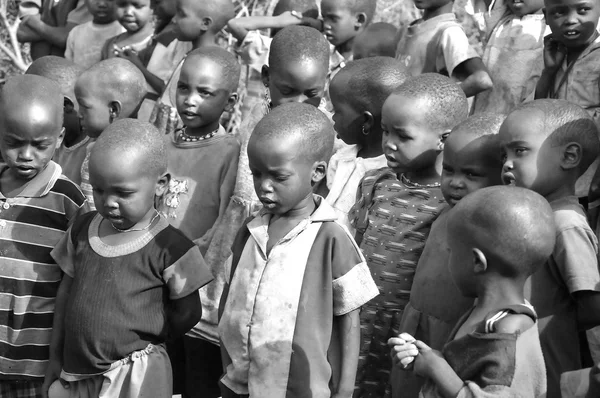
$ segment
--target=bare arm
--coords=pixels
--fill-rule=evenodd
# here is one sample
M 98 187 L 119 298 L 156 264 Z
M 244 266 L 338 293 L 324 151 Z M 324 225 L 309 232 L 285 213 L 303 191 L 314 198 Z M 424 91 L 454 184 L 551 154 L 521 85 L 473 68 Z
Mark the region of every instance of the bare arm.
M 578 311 L 578 321 L 580 329 L 587 330 L 600 325 L 600 292 L 592 291 L 580 291 L 574 293 L 574 297 L 577 303 Z
M 149 71 L 139 58 L 138 54 L 130 50 L 125 50 L 119 54 L 119 57 L 127 59 L 131 62 L 141 71 L 145 78 L 148 84 L 158 93 L 162 93 L 166 85 L 164 81 Z
M 65 48 L 67 39 L 69 32 L 77 25 L 73 23 L 67 23 L 66 26 L 60 27 L 54 27 L 42 22 L 39 15 L 34 15 L 26 18 L 26 23 L 30 29 L 37 33 L 40 37 L 56 46 Z
M 44 39 L 26 23 L 27 19 L 26 17 L 19 25 L 17 32 L 17 40 L 22 43 L 34 42 L 39 41 Z
M 338 332 L 341 348 L 341 359 L 340 380 L 338 385 L 338 389 L 332 398 L 352 397 L 356 376 L 356 372 L 358 364 L 358 358 L 360 346 L 360 330 L 359 311 L 358 309 L 344 315 L 334 318 L 334 327 L 338 327 Z
M 467 60 L 458 65 L 453 72 L 453 75 L 461 81 L 460 85 L 466 96 L 469 97 L 473 96 L 480 92 L 493 88 L 493 83 L 483 62 L 478 56 Z
M 176 337 L 184 334 L 197 324 L 201 317 L 202 312 L 200 300 L 198 292 L 195 289 L 192 293 L 185 297 L 172 301 L 168 312 L 168 316 L 170 328 L 170 337 Z
M 548 98 L 554 82 L 556 74 L 562 63 L 566 55 L 566 51 L 565 46 L 548 36 L 544 38 L 544 69 L 537 84 L 535 94 L 535 99 L 544 98 Z
M 228 23 L 228 27 L 230 32 L 239 42 L 243 41 L 249 31 L 263 29 L 279 29 L 287 26 L 300 24 L 302 21 L 301 17 L 297 16 L 298 14 L 290 12 L 285 12 L 277 16 L 257 16 L 243 17 L 231 19 Z

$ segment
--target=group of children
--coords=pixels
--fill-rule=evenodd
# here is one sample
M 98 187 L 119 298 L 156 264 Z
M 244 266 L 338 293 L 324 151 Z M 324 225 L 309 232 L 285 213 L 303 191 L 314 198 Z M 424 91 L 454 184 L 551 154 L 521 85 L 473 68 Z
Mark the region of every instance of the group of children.
M 70 31 L 65 55 L 37 58 L 24 75 L 9 78 L 0 91 L 0 298 L 0 397 L 169 397 L 176 392 L 186 397 L 457 397 L 484 396 L 561 397 L 575 384 L 591 397 L 600 389 L 600 365 L 586 373 L 580 370 L 593 365 L 595 328 L 600 324 L 600 272 L 598 266 L 599 131 L 597 124 L 600 74 L 594 68 L 600 7 L 594 0 L 552 0 L 473 5 L 485 38 L 483 58 L 478 56 L 452 12 L 452 0 L 414 0 L 424 17 L 398 30 L 389 24 L 373 23 L 374 0 L 280 0 L 272 16 L 235 18 L 231 0 L 86 0 L 93 20 Z M 228 131 L 223 122 L 243 101 L 243 121 L 235 132 Z M 225 26 L 239 42 L 233 52 L 220 47 L 219 34 Z

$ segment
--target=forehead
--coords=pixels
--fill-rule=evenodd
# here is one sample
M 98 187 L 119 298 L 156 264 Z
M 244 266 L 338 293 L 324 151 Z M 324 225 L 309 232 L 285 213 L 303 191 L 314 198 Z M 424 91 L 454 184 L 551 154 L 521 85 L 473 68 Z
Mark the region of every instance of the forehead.
M 544 126 L 544 114 L 542 111 L 535 109 L 525 109 L 511 112 L 503 123 L 500 129 L 499 136 L 502 142 L 521 140 L 525 141 L 530 140 L 536 140 L 542 138 L 546 138 L 546 132 Z
M 544 3 L 547 8 L 554 7 L 566 6 L 568 7 L 582 5 L 587 5 L 589 6 L 597 4 L 597 0 L 544 0 Z
M 270 73 L 272 82 L 277 85 L 285 85 L 298 88 L 324 88 L 327 73 L 327 69 L 322 67 L 322 65 L 314 59 L 310 58 L 299 61 L 290 59 L 293 57 L 285 57 L 289 59 L 282 58 L 281 68 L 272 68 Z
M 133 181 L 147 175 L 148 166 L 148 160 L 142 155 L 142 151 L 134 150 L 110 149 L 103 148 L 102 150 L 96 151 L 92 151 L 89 162 L 90 177 L 101 177 L 109 180 L 114 183 L 121 182 Z
M 444 146 L 444 163 L 477 164 L 482 164 L 487 163 L 491 160 L 496 160 L 500 152 L 500 147 L 497 140 L 497 136 L 491 135 L 486 135 L 478 137 L 467 132 L 455 131 L 450 134 Z
M 350 0 L 323 0 L 321 3 L 321 7 L 323 14 L 332 14 L 351 13 L 351 7 Z
M 35 140 L 56 136 L 58 135 L 62 127 L 59 115 L 62 115 L 62 103 L 59 108 L 54 104 L 45 104 L 38 102 L 28 103 L 21 101 L 8 104 L 0 104 L 0 133 L 5 134 L 9 133 L 22 139 Z
M 191 80 L 200 80 L 206 83 L 225 85 L 229 83 L 222 67 L 216 62 L 205 56 L 193 56 L 192 58 L 188 58 L 182 67 L 180 79 Z
M 382 121 L 390 123 L 394 123 L 398 122 L 407 123 L 424 121 L 429 111 L 429 102 L 425 97 L 417 98 L 403 94 L 392 94 L 385 102 L 382 109 Z

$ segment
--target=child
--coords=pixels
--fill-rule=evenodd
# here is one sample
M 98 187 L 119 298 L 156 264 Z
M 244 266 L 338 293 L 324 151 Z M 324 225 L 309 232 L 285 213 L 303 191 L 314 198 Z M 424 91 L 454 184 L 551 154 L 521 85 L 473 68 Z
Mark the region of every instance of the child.
M 86 69 L 102 60 L 102 47 L 107 40 L 123 32 L 124 28 L 119 23 L 116 19 L 115 4 L 115 0 L 86 0 L 86 4 L 89 11 L 93 17 L 92 21 L 84 23 L 73 28 L 69 33 L 66 44 L 65 57 Z
M 123 118 L 133 117 L 146 93 L 144 76 L 135 66 L 128 61 L 118 58 L 114 58 L 99 62 L 80 75 L 76 82 L 75 89 L 75 94 L 80 107 L 79 112 L 82 130 L 93 140 L 97 139 L 108 125 L 118 119 Z M 88 163 L 93 141 L 87 145 L 86 155 L 81 167 L 81 187 L 88 200 L 91 208 L 95 210 L 92 188 L 89 181 Z
M 415 6 L 423 11 L 423 17 L 406 26 L 400 35 L 401 39 L 398 44 L 396 55 L 407 67 L 411 75 L 415 76 L 424 73 L 433 72 L 443 74 L 459 81 L 461 86 L 467 97 L 492 88 L 493 84 L 481 59 L 470 45 L 463 29 L 452 11 L 454 2 L 450 0 L 435 1 L 431 0 L 415 0 Z
M 102 49 L 102 59 L 118 56 L 127 50 L 138 52 L 144 49 L 151 41 L 154 30 L 152 19 L 153 14 L 150 0 L 120 0 L 117 2 L 116 13 L 118 22 L 122 25 L 126 32 L 122 33 L 107 40 Z
M 552 32 L 551 36 L 545 37 L 544 46 L 544 68 L 536 89 L 535 98 L 550 98 L 563 99 L 576 104 L 580 106 L 590 113 L 597 125 L 600 125 L 600 74 L 597 67 L 600 57 L 600 38 L 597 28 L 600 15 L 600 5 L 594 1 L 556 0 L 544 1 L 546 21 Z M 588 171 L 581 177 L 576 186 L 576 195 L 580 197 L 586 196 L 590 188 L 590 182 L 598 167 L 598 162 L 594 162 Z
M 176 26 L 175 30 L 179 41 L 192 42 L 192 50 L 200 47 L 217 45 L 217 35 L 234 15 L 234 8 L 231 0 L 207 0 L 203 1 L 193 0 L 176 0 L 176 14 L 174 18 Z M 161 133 L 168 134 L 182 127 L 182 122 L 178 115 L 176 107 L 176 93 L 183 60 L 182 60 L 173 71 L 165 87 L 161 96 L 157 101 L 149 121 L 156 125 Z
M 475 306 L 460 319 L 441 353 L 406 333 L 390 339 L 391 353 L 396 367 L 405 367 L 414 362 L 414 371 L 428 380 L 421 393 L 422 397 L 533 397 L 546 396 L 546 377 L 537 324 L 537 314 L 525 298 L 524 287 L 527 278 L 543 265 L 551 253 L 554 245 L 555 233 L 551 208 L 541 196 L 530 191 L 513 187 L 487 187 L 479 190 L 462 199 L 450 213 L 448 221 L 449 268 L 454 283 L 465 296 L 477 299 Z
M 51 253 L 64 274 L 58 293 L 51 348 L 51 362 L 43 384 L 49 389 L 49 398 L 60 397 L 137 396 L 168 397 L 172 395 L 171 368 L 164 344 L 165 338 L 186 333 L 200 318 L 201 310 L 197 289 L 211 281 L 212 277 L 197 247 L 179 231 L 169 224 L 154 207 L 155 196 L 163 195 L 168 183 L 166 147 L 163 140 L 152 125 L 126 118 L 111 124 L 94 145 L 89 162 L 90 177 L 98 210 L 78 218 Z M 63 387 L 62 381 L 68 382 L 68 387 Z
M 49 361 L 48 352 L 56 296 L 61 277 L 61 271 L 50 255 L 53 246 L 60 240 L 78 212 L 86 210 L 85 198 L 77 186 L 61 174 L 61 168 L 51 160 L 55 150 L 61 143 L 63 136 L 63 94 L 56 83 L 46 78 L 33 75 L 25 75 L 8 78 L 0 92 L 0 152 L 4 162 L 0 171 L 0 200 L 2 207 L 0 215 L 0 281 L 2 287 L 3 307 L 0 316 L 1 330 L 16 332 L 2 333 L 0 340 L 2 345 L 0 367 L 0 397 L 40 396 L 42 392 L 42 382 Z
M 543 39 L 547 32 L 547 28 L 542 9 L 544 5 L 542 0 L 525 0 L 517 2 L 508 1 L 504 7 L 506 11 L 504 15 L 489 32 L 483 55 L 483 61 L 494 83 L 494 88 L 480 93 L 474 97 L 473 113 L 492 112 L 507 114 L 535 93 L 535 87 L 543 69 Z
M 388 96 L 409 77 L 404 67 L 393 58 L 375 57 L 356 61 L 352 61 L 333 78 L 330 87 L 330 95 L 334 108 L 333 122 L 336 133 L 348 146 L 341 149 L 333 155 L 329 163 L 327 178 L 328 193 L 326 200 L 334 209 L 338 217 L 338 222 L 350 228 L 348 214 L 355 201 L 356 191 L 361 180 L 367 171 L 385 167 L 387 162 L 382 149 L 381 109 Z
M 505 184 L 512 184 L 531 189 L 545 197 L 552 206 L 557 229 L 556 245 L 550 259 L 531 279 L 526 286 L 526 296 L 539 314 L 540 338 L 548 372 L 548 398 L 560 396 L 559 380 L 562 373 L 581 368 L 578 330 L 586 330 L 600 324 L 600 276 L 597 259 L 597 239 L 589 227 L 584 210 L 575 195 L 575 182 L 597 157 L 600 145 L 597 128 L 589 115 L 580 107 L 563 100 L 537 100 L 521 106 L 509 114 L 502 126 L 499 135 L 504 155 L 503 180 Z
M 240 66 L 235 56 L 224 49 L 214 46 L 193 50 L 187 57 L 183 65 L 177 87 L 176 105 L 184 126 L 183 130 L 168 137 L 167 149 L 171 179 L 169 186 L 158 207 L 172 225 L 178 228 L 205 253 L 212 237 L 213 226 L 218 219 L 222 218 L 232 196 L 236 179 L 240 146 L 236 137 L 227 133 L 219 121 L 222 112 L 229 110 L 234 106 L 237 98 L 236 90 L 239 82 Z M 184 383 L 187 397 L 220 397 L 218 383 L 222 370 L 217 327 L 217 308 L 226 277 L 222 263 L 208 263 L 215 280 L 200 291 L 204 319 L 183 338 L 184 360 L 180 361 L 185 366 Z M 202 356 L 201 361 L 194 357 L 199 351 Z
M 251 172 L 248 165 L 247 146 L 252 132 L 257 123 L 273 109 L 287 102 L 304 102 L 319 108 L 323 112 L 325 86 L 329 53 L 328 42 L 320 32 L 315 29 L 303 26 L 289 26 L 277 33 L 273 40 L 269 56 L 269 66 L 263 66 L 263 82 L 270 94 L 263 103 L 257 105 L 239 129 L 238 138 L 241 145 L 234 193 L 222 218 L 216 221 L 212 240 L 205 256 L 206 261 L 210 264 L 224 264 L 231 254 L 231 246 L 237 232 L 243 224 L 244 220 L 260 208 L 261 204 L 254 191 Z
M 355 37 L 352 48 L 353 59 L 358 60 L 364 58 L 379 56 L 391 57 L 395 57 L 398 33 L 396 27 L 388 23 L 379 22 L 367 26 L 366 29 Z
M 248 155 L 256 192 L 264 207 L 241 228 L 232 247 L 232 259 L 229 263 L 231 276 L 221 299 L 219 329 L 226 372 L 221 381 L 223 398 L 246 396 L 267 397 L 303 396 L 309 391 L 313 397 L 351 397 L 355 374 L 359 344 L 358 311 L 361 306 L 378 294 L 363 257 L 347 231 L 336 222 L 335 211 L 319 196 L 313 194 L 312 186 L 325 177 L 328 158 L 334 144 L 331 123 L 322 112 L 306 104 L 291 103 L 275 108 L 257 124 L 248 144 Z
M 362 180 L 357 191 L 357 202 L 350 212 L 351 225 L 356 229 L 356 240 L 364 254 L 372 274 L 382 294 L 366 306 L 361 313 L 361 325 L 362 331 L 356 397 L 379 397 L 389 394 L 391 362 L 386 344 L 388 337 L 399 334 L 399 324 L 408 299 L 416 266 L 433 222 L 441 211 L 445 203 L 440 187 L 441 164 L 438 156 L 443 148 L 443 139 L 453 128 L 467 117 L 468 107 L 466 98 L 460 87 L 449 78 L 436 74 L 425 74 L 409 79 L 393 92 L 384 103 L 382 110 L 383 149 L 388 167 L 368 172 Z
M 228 22 L 228 29 L 237 41 L 236 53 L 240 56 L 242 63 L 247 66 L 246 91 L 241 108 L 242 120 L 246 118 L 255 105 L 263 100 L 265 90 L 261 75 L 263 65 L 268 65 L 269 52 L 273 36 L 281 29 L 288 26 L 302 24 L 307 24 L 309 19 L 318 22 L 319 11 L 315 0 L 279 0 L 276 5 L 271 16 L 258 16 L 240 17 L 232 19 Z M 271 36 L 262 35 L 260 30 L 271 28 Z
M 448 266 L 448 247 L 447 224 L 451 209 L 467 195 L 484 187 L 502 184 L 501 176 L 502 164 L 497 136 L 504 117 L 499 115 L 483 113 L 472 116 L 454 128 L 444 144 L 441 184 L 441 191 L 448 204 L 433 224 L 421 256 L 418 262 L 410 295 L 410 300 L 405 309 L 400 325 L 400 331 L 409 334 L 435 350 L 442 350 L 457 322 L 473 304 L 472 298 L 464 297 L 452 281 Z M 395 367 L 392 371 L 392 388 L 393 396 L 407 398 L 417 398 L 423 384 L 423 380 L 414 376 L 412 372 L 398 372 Z
M 74 88 L 76 80 L 83 70 L 81 67 L 66 59 L 61 57 L 51 56 L 45 56 L 38 59 L 31 64 L 26 73 L 46 77 L 58 83 L 64 98 L 64 108 L 63 126 L 65 130 L 63 142 L 57 149 L 54 155 L 53 160 L 61 166 L 64 175 L 78 185 L 81 183 L 81 166 L 85 157 L 87 145 L 91 139 L 81 130 L 79 122 L 78 111 L 79 107 L 74 92 Z

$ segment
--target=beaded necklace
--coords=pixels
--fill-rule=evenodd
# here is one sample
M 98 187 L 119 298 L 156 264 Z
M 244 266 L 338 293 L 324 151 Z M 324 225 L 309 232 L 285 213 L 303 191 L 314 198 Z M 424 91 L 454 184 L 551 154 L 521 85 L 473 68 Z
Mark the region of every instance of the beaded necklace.
M 219 129 L 218 127 L 215 131 L 214 131 L 208 134 L 201 136 L 193 136 L 186 134 L 186 127 L 183 127 L 180 131 L 179 139 L 186 142 L 196 142 L 201 141 L 212 138 L 213 137 L 218 133 Z
M 402 183 L 412 188 L 433 188 L 440 187 L 440 183 L 428 184 L 421 184 L 413 182 L 404 175 L 406 174 L 402 173 L 400 177 L 401 177 L 401 179 Z

